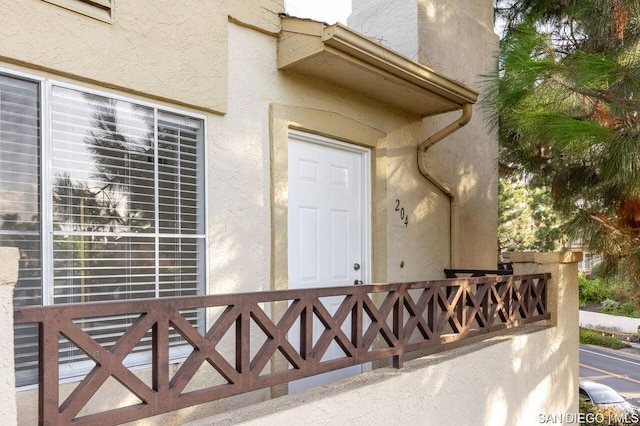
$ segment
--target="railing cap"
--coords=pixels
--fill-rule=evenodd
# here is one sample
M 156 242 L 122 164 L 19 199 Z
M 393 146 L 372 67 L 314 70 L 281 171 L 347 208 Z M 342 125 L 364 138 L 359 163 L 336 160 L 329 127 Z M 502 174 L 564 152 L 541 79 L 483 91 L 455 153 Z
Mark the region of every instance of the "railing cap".
M 578 263 L 583 260 L 583 253 L 578 251 L 552 252 L 547 253 L 533 252 L 512 252 L 508 253 L 508 258 L 511 263 L 524 263 L 547 264 L 563 264 Z
M 15 247 L 0 247 L 0 285 L 15 285 L 18 279 L 19 259 L 19 250 Z

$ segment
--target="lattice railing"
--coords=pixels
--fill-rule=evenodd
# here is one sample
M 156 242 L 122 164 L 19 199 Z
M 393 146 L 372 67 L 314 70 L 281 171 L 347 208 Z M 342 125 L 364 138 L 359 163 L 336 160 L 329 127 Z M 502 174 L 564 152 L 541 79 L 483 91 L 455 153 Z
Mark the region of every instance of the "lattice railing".
M 14 315 L 16 324 L 37 323 L 39 328 L 40 356 L 40 422 L 48 424 L 118 424 L 258 389 L 286 383 L 300 378 L 391 357 L 394 367 L 401 368 L 404 354 L 441 344 L 549 318 L 546 295 L 549 275 L 488 277 L 408 283 L 309 289 L 75 305 L 16 308 Z M 75 345 L 95 365 L 68 396 L 61 398 L 59 380 L 59 354 L 62 341 Z M 87 412 L 88 403 L 111 376 L 138 400 L 132 405 L 95 413 Z M 118 315 L 135 317 L 125 333 L 113 342 L 97 342 L 79 325 Z M 151 379 L 146 382 L 128 368 L 126 358 L 145 336 L 150 339 Z M 207 364 L 214 369 L 221 380 L 193 390 L 189 385 Z M 207 311 L 210 327 L 202 334 L 181 313 L 195 310 Z M 171 356 L 177 334 L 191 353 L 173 367 Z M 332 358 L 327 356 L 331 346 L 340 348 L 340 356 Z M 328 300 L 339 307 L 333 312 L 328 311 Z M 277 357 L 284 357 L 286 362 L 271 362 Z M 282 315 L 268 314 L 282 310 Z

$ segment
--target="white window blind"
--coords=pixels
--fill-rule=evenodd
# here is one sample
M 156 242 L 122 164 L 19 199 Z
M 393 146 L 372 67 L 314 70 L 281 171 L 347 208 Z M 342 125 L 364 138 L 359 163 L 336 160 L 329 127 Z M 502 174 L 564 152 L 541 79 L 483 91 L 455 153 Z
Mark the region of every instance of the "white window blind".
M 34 304 L 78 303 L 203 294 L 205 269 L 203 130 L 202 120 L 161 111 L 149 106 L 93 94 L 70 88 L 52 85 L 49 105 L 42 106 L 50 115 L 50 134 L 44 136 L 43 164 L 50 164 L 51 170 L 44 174 L 51 199 L 39 204 L 39 159 L 38 128 L 40 109 L 31 107 L 32 120 L 36 125 L 28 159 L 29 178 L 34 182 L 32 216 L 47 221 L 47 229 L 52 229 L 52 235 L 40 235 L 38 222 L 31 236 L 37 247 L 34 257 L 51 256 L 49 273 L 32 272 L 33 278 L 22 286 L 45 296 L 38 299 L 25 295 Z M 79 324 L 98 341 L 109 346 L 122 334 L 133 318 L 113 317 L 99 322 L 79 320 Z M 24 355 L 31 363 L 16 359 L 18 372 L 25 368 L 24 377 L 17 375 L 19 385 L 34 379 L 28 368 L 38 356 L 33 330 L 23 332 L 15 339 L 23 339 Z M 61 377 L 72 376 L 80 371 L 84 355 L 70 343 L 62 340 L 60 344 L 61 358 Z M 3 135 L 1 152 L 6 161 L 16 163 L 19 153 L 13 152 L 11 139 Z M 0 197 L 10 197 L 16 187 L 2 174 Z M 145 359 L 135 355 L 148 349 L 148 337 L 132 354 L 132 363 Z M 196 311 L 185 313 L 193 325 L 202 326 L 202 319 Z M 16 92 L 19 80 L 4 77 L 9 82 L 7 92 Z M 37 107 L 39 100 L 37 83 L 29 97 Z M 51 252 L 39 253 L 40 246 L 51 247 Z M 172 339 L 175 347 L 181 346 L 178 334 Z M 51 206 L 50 211 L 39 211 L 40 205 Z M 11 206 L 6 214 L 15 215 L 16 206 Z M 18 246 L 25 251 L 29 245 L 22 241 Z M 52 282 L 43 282 L 42 275 L 52 277 Z M 3 113 L 8 114 L 9 108 L 0 104 Z M 26 151 L 27 144 L 23 142 L 20 149 Z M 16 303 L 22 296 L 16 291 Z
M 0 245 L 20 248 L 19 275 L 14 294 L 14 306 L 38 305 L 42 303 L 41 237 L 40 208 L 40 112 L 39 97 L 40 85 L 35 82 L 0 75 Z M 37 367 L 38 355 L 34 349 L 37 341 L 37 328 L 30 325 L 16 326 L 15 335 L 15 358 L 18 377 Z

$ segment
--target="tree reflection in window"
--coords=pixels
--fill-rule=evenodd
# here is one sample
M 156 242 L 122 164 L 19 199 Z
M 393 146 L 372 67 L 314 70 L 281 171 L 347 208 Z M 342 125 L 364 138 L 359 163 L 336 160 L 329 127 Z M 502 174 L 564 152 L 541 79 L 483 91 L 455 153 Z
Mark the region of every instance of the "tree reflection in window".
M 41 83 L 0 75 L 0 245 L 20 248 L 20 275 L 14 298 L 16 306 L 27 304 L 71 303 L 201 294 L 204 290 L 204 259 L 203 120 L 177 115 L 134 103 L 52 85 L 49 104 L 41 106 L 39 92 Z M 37 331 L 32 327 L 15 330 L 17 385 L 33 383 L 37 361 Z M 114 318 L 100 324 L 80 323 L 97 339 L 108 345 L 121 333 L 129 322 L 129 318 Z M 77 374 L 76 364 L 84 355 L 61 341 L 61 359 L 73 366 L 67 374 L 61 368 L 61 377 Z M 50 210 L 42 212 L 41 163 L 52 169 L 44 174 Z M 50 132 L 44 135 L 45 150 L 41 150 L 40 125 L 41 117 L 50 117 Z M 188 317 L 194 324 L 203 325 L 201 314 L 194 312 Z M 42 257 L 53 260 L 44 264 L 52 269 L 43 274 Z M 53 282 L 43 282 L 43 276 L 52 276 Z M 131 354 L 146 350 L 144 343 Z M 42 234 L 43 227 L 53 232 Z M 181 344 L 177 336 L 173 346 Z

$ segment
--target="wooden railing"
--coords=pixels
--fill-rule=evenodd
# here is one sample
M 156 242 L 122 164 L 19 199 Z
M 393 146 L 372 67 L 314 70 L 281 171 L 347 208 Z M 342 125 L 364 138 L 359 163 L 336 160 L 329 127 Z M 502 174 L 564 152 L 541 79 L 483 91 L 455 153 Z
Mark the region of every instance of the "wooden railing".
M 498 275 L 513 275 L 513 265 L 510 263 L 497 263 L 497 269 L 493 270 L 477 269 L 444 269 L 444 271 L 446 278 L 455 278 L 476 277 L 480 277 Z
M 391 284 L 308 289 L 149 300 L 19 308 L 15 309 L 14 317 L 16 324 L 37 323 L 39 328 L 40 360 L 39 368 L 40 422 L 46 424 L 119 424 L 219 399 L 317 374 L 390 357 L 396 368 L 400 368 L 407 353 L 482 334 L 550 318 L 547 308 L 547 289 L 549 275 L 489 277 Z M 96 365 L 60 404 L 59 377 L 59 342 L 62 337 L 77 346 Z M 111 376 L 139 399 L 140 403 L 103 412 L 86 414 L 83 408 Z M 76 324 L 117 315 L 132 315 L 136 318 L 126 332 L 114 344 L 103 347 Z M 148 385 L 124 365 L 125 358 L 145 335 L 151 337 L 150 359 L 152 379 Z M 192 391 L 185 390 L 205 361 L 224 378 L 223 383 Z M 176 374 L 170 375 L 170 352 L 169 336 L 178 333 L 193 351 L 179 363 Z M 212 325 L 202 335 L 181 313 L 196 309 L 206 310 Z M 334 359 L 326 359 L 327 350 L 335 341 L 345 355 Z M 220 343 L 231 332 L 231 356 L 225 355 Z M 271 362 L 280 353 L 286 358 L 285 369 L 277 370 Z M 330 312 L 324 304 L 330 297 L 339 301 L 336 312 Z M 313 323 L 322 324 L 320 335 L 313 335 Z M 283 311 L 274 319 L 268 312 Z

